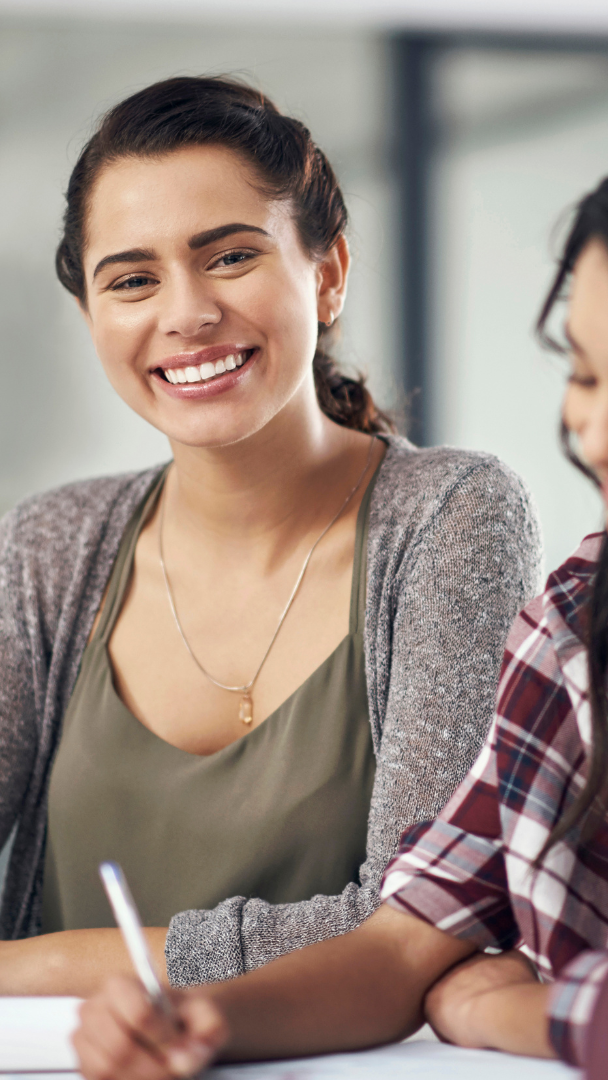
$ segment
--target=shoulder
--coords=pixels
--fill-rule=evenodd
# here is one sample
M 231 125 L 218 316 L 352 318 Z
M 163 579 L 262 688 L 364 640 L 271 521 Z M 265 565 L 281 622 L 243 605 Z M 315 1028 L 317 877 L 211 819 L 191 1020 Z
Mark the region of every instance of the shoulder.
M 576 550 L 554 571 L 549 576 L 546 583 L 545 594 L 548 603 L 559 610 L 567 620 L 570 612 L 580 611 L 585 602 L 596 573 L 606 533 L 595 533 L 586 536 Z
M 105 531 L 113 516 L 123 519 L 125 514 L 130 515 L 143 497 L 162 467 L 160 466 L 143 472 L 96 478 L 72 483 L 25 499 L 6 514 L 0 523 L 0 532 L 4 545 L 18 543 L 22 551 L 32 546 L 39 551 L 47 544 L 68 546 L 84 532 L 92 534 Z
M 507 465 L 491 454 L 443 446 L 421 449 L 415 447 L 405 438 L 389 436 L 386 454 L 378 476 L 375 493 L 378 502 L 404 505 L 420 501 L 431 514 L 458 490 L 480 486 L 489 500 L 506 497 L 518 502 L 531 502 L 531 496 L 522 479 Z
M 548 577 L 544 592 L 528 603 L 515 620 L 508 638 L 499 687 L 497 709 L 499 717 L 511 730 L 520 729 L 527 734 L 534 726 L 534 737 L 549 744 L 569 730 L 575 741 L 589 747 L 591 735 L 588 696 L 588 672 L 586 642 L 587 616 L 592 582 L 596 571 L 603 535 L 595 534 L 586 538 L 573 555 Z
M 16 506 L 0 521 L 0 591 L 13 597 L 13 603 L 32 602 L 55 609 L 59 597 L 75 589 L 98 570 L 102 577 L 114 556 L 129 520 L 160 471 L 161 466 L 139 473 L 105 477 L 73 483 L 27 499 Z
M 551 654 L 551 664 L 554 670 L 559 666 L 558 657 L 585 648 L 586 630 L 586 614 L 605 533 L 586 536 L 575 552 L 548 576 L 543 592 L 530 601 L 523 609 L 513 625 L 507 644 L 508 653 L 519 656 L 526 662 L 540 663 L 543 651 L 538 648 L 541 641 L 547 641 Z
M 403 438 L 389 436 L 387 451 L 379 472 L 373 496 L 370 517 L 370 533 L 386 543 L 391 535 L 409 544 L 438 525 L 471 533 L 480 528 L 514 537 L 525 543 L 538 554 L 541 544 L 538 517 L 533 498 L 521 478 L 502 461 L 490 454 L 447 447 L 417 448 Z

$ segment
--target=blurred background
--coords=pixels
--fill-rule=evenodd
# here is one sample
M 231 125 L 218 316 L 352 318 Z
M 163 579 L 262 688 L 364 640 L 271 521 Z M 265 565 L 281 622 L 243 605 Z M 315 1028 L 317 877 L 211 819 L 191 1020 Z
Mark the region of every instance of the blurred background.
M 560 562 L 602 520 L 598 497 L 561 457 L 556 439 L 564 364 L 540 350 L 533 337 L 533 325 L 573 202 L 608 172 L 608 7 L 593 0 L 566 3 L 432 0 L 307 0 L 173 1 L 0 0 L 0 317 L 2 330 L 0 416 L 0 511 L 33 492 L 77 478 L 144 467 L 168 457 L 166 440 L 127 409 L 106 383 L 74 303 L 54 279 L 53 263 L 69 170 L 100 112 L 149 82 L 174 74 L 227 73 L 248 78 L 308 125 L 338 171 L 349 205 L 354 266 L 340 349 L 344 363 L 367 373 L 372 390 L 383 406 L 409 412 L 409 433 L 421 445 L 445 443 L 495 452 L 524 476 L 536 497 L 544 526 L 548 569 Z

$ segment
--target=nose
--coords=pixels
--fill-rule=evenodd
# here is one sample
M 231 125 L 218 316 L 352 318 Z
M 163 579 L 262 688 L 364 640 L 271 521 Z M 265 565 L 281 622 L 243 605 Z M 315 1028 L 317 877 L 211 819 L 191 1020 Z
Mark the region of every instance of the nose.
M 162 305 L 158 320 L 158 328 L 162 334 L 191 338 L 196 336 L 205 328 L 217 325 L 222 317 L 222 311 L 207 285 L 195 274 L 185 273 L 174 278 L 162 291 Z

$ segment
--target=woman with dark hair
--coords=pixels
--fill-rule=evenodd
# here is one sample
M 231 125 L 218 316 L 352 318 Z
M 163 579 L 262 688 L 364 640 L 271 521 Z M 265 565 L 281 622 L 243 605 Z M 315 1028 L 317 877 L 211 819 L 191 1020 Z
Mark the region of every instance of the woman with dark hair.
M 506 647 L 494 721 L 480 756 L 436 821 L 409 826 L 383 877 L 383 907 L 353 933 L 281 959 L 230 984 L 173 996 L 185 1023 L 180 1037 L 156 1016 L 134 981 L 120 979 L 85 1006 L 76 1042 L 86 1080 L 158 1080 L 205 1062 L 222 1047 L 230 1058 L 285 1056 L 367 1046 L 411 1035 L 426 1017 L 446 1042 L 560 1059 L 587 1068 L 590 1080 L 605 1078 L 608 1016 L 608 535 L 587 536 L 579 550 L 548 578 L 545 593 L 527 606 L 515 622 Z M 571 370 L 563 405 L 563 432 L 568 454 L 599 486 L 608 513 L 608 179 L 581 201 L 557 274 L 539 320 L 541 339 L 569 353 Z M 547 330 L 549 318 L 567 288 L 570 296 L 564 349 Z M 494 947 L 502 956 L 486 956 L 482 950 Z
M 349 264 L 344 200 L 329 164 L 304 127 L 251 88 L 222 79 L 176 78 L 141 91 L 110 110 L 82 152 L 69 183 L 57 274 L 79 305 L 109 379 L 126 403 L 169 437 L 173 458 L 163 469 L 76 484 L 26 502 L 6 517 L 0 531 L 0 753 L 0 843 L 18 823 L 2 905 L 2 936 L 15 939 L 0 946 L 0 993 L 87 993 L 107 973 L 128 967 L 96 874 L 102 858 L 120 860 L 142 909 L 153 953 L 174 986 L 226 980 L 296 948 L 352 930 L 376 910 L 381 875 L 404 826 L 436 815 L 475 759 L 488 725 L 504 641 L 513 616 L 536 589 L 539 547 L 536 519 L 520 480 L 492 457 L 446 449 L 419 450 L 395 435 L 361 382 L 340 374 L 327 348 L 344 301 Z

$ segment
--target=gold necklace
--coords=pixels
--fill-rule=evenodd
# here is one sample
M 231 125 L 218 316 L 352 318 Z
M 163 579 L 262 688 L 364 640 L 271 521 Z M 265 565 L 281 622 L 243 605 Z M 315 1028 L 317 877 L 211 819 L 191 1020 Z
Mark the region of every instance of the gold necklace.
M 240 694 L 239 711 L 239 720 L 247 726 L 251 725 L 253 718 L 253 703 L 251 691 L 271 650 L 298 591 L 311 558 L 317 546 L 341 515 L 360 487 L 369 466 L 376 437 L 372 436 L 365 466 L 356 484 L 350 492 L 338 511 L 317 538 L 308 552 L 286 605 L 281 615 L 272 638 L 254 675 L 247 683 L 240 686 L 230 686 L 222 683 L 209 673 L 195 655 L 188 641 L 181 624 L 177 611 L 166 568 L 163 551 L 163 536 L 165 497 L 165 492 L 163 489 L 159 526 L 159 558 L 171 610 L 179 634 L 189 654 L 203 675 L 214 685 L 223 690 Z

